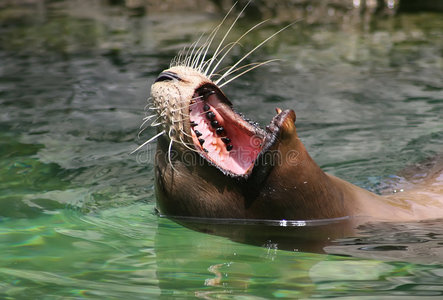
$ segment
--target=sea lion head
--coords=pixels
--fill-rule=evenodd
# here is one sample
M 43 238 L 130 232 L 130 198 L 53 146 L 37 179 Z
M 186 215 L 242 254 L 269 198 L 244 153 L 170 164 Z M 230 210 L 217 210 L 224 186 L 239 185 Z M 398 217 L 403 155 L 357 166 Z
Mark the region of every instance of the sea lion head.
M 182 151 L 194 151 L 211 164 L 225 174 L 232 177 L 246 177 L 251 174 L 255 161 L 264 148 L 264 143 L 266 139 L 266 132 L 254 123 L 247 121 L 244 117 L 233 110 L 231 103 L 219 87 L 203 73 L 195 68 L 183 66 L 174 66 L 162 72 L 151 87 L 152 102 L 161 121 L 160 131 L 164 131 L 170 140 L 171 146 Z

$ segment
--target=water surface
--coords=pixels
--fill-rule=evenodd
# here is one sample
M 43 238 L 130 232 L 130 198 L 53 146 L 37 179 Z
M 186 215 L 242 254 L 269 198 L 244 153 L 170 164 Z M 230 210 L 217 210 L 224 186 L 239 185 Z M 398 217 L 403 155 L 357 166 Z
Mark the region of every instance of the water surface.
M 260 246 L 237 242 L 224 237 L 197 232 L 154 214 L 155 198 L 153 189 L 152 152 L 146 151 L 130 156 L 130 151 L 156 131 L 149 129 L 137 138 L 151 83 L 181 47 L 192 42 L 219 22 L 223 15 L 210 10 L 203 12 L 191 7 L 140 14 L 138 10 L 109 5 L 105 2 L 37 1 L 22 5 L 0 7 L 0 267 L 0 298 L 76 299 L 167 298 L 282 298 L 337 297 L 357 299 L 381 299 L 443 297 L 443 223 L 439 221 L 401 224 L 371 224 L 361 229 L 364 236 L 339 239 L 326 248 L 329 255 L 295 249 L 283 250 L 275 241 L 265 239 Z M 426 168 L 419 168 L 413 179 L 405 169 L 432 161 L 443 152 L 443 17 L 436 12 L 373 17 L 369 20 L 301 21 L 261 48 L 247 62 L 278 58 L 283 62 L 274 63 L 229 84 L 225 91 L 238 110 L 265 126 L 273 116 L 275 106 L 294 109 L 297 114 L 297 129 L 310 154 L 326 171 L 373 191 L 387 193 L 407 188 L 426 174 Z M 248 36 L 227 62 L 231 62 L 287 23 L 276 19 Z M 260 20 L 242 19 L 232 34 L 237 35 Z

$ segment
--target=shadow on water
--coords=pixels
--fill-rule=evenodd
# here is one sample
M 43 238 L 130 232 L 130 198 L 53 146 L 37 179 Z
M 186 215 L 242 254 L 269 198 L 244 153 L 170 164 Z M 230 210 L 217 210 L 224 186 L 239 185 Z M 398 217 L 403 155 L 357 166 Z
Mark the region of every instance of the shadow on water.
M 226 237 L 233 241 L 257 246 L 268 247 L 275 249 L 294 251 L 305 251 L 319 253 L 324 253 L 324 247 L 331 244 L 335 239 L 353 235 L 353 221 L 348 218 L 326 220 L 304 221 L 300 221 L 282 220 L 278 221 L 268 220 L 241 220 L 185 218 L 173 218 L 171 219 L 191 229 L 210 234 Z
M 186 227 L 203 233 L 225 237 L 235 242 L 258 246 L 269 249 L 302 252 L 322 253 L 387 261 L 400 261 L 420 263 L 443 263 L 443 220 L 431 220 L 416 222 L 399 223 L 379 222 L 368 222 L 363 219 L 351 218 L 346 218 L 330 220 L 302 221 L 283 220 L 279 221 L 263 220 L 243 220 L 180 218 L 170 218 L 176 222 Z

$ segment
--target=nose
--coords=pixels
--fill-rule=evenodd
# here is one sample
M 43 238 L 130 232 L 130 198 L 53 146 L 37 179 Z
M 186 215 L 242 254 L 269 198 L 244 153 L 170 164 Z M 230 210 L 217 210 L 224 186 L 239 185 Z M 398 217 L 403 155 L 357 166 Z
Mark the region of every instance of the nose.
M 154 83 L 164 81 L 178 80 L 181 81 L 180 77 L 175 73 L 168 71 L 167 71 L 160 73 L 160 74 L 157 78 Z

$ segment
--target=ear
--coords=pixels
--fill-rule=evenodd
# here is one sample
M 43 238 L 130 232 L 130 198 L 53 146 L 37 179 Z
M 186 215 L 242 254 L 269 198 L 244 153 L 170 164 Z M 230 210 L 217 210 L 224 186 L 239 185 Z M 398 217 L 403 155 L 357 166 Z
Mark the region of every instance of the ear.
M 281 114 L 281 116 L 279 119 L 278 125 L 280 129 L 279 132 L 279 138 L 282 140 L 289 138 L 293 138 L 295 134 L 296 137 L 297 136 L 295 124 L 296 116 L 295 112 L 291 109 L 292 110 L 286 110 L 282 112 L 282 110 L 278 108 L 276 108 L 277 113 Z

